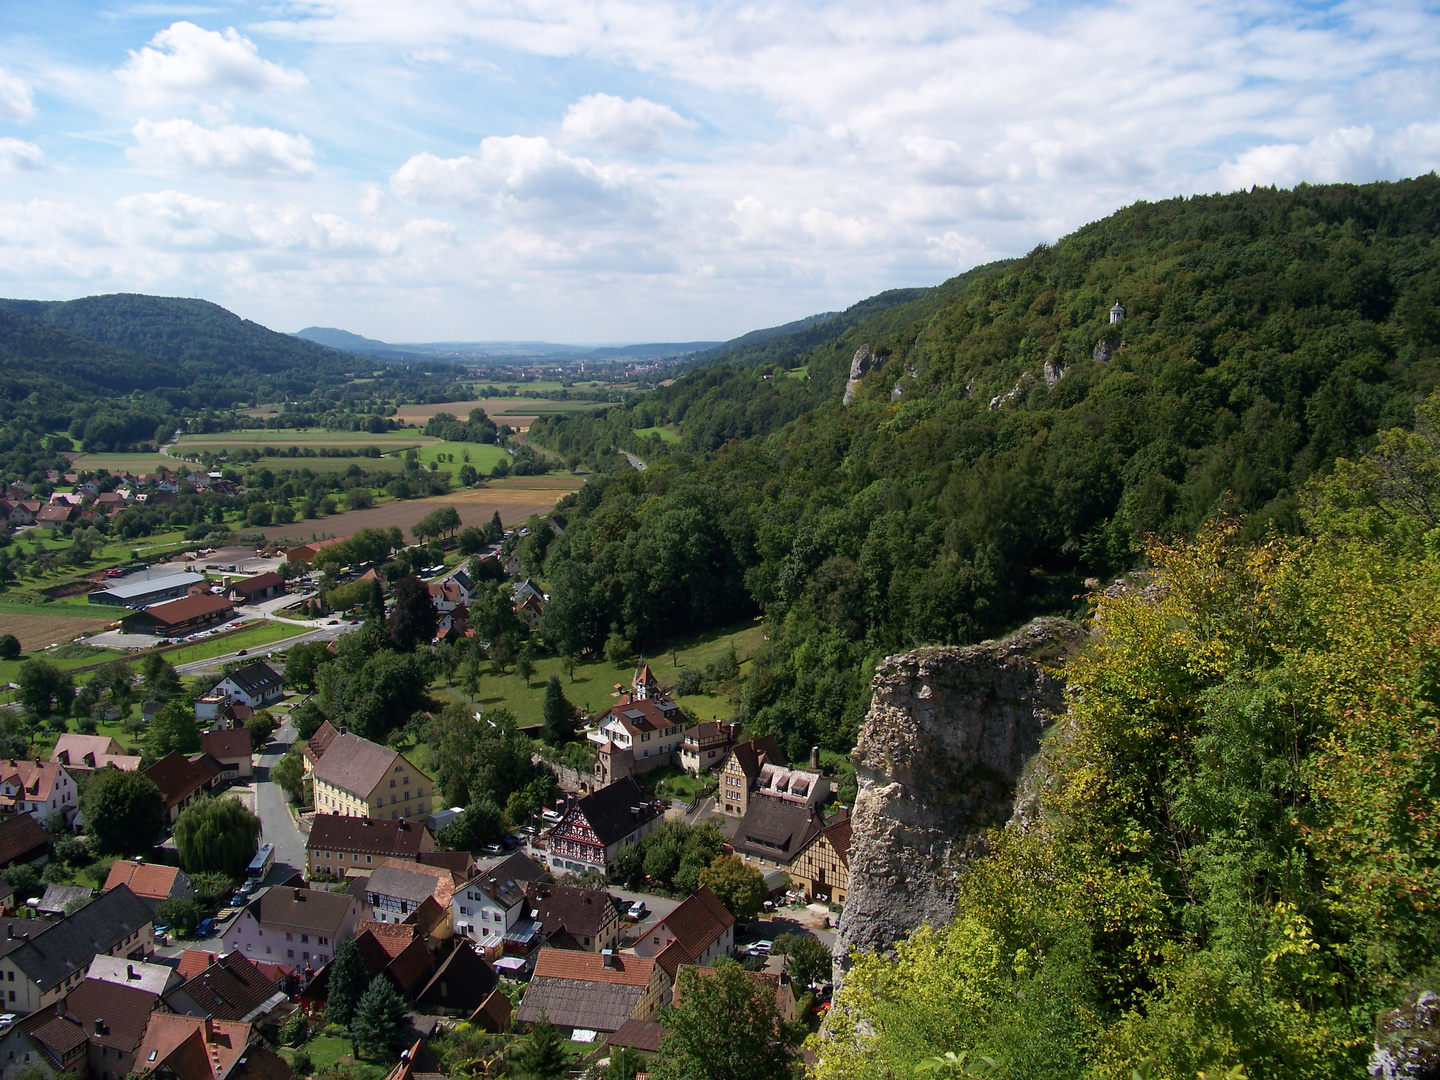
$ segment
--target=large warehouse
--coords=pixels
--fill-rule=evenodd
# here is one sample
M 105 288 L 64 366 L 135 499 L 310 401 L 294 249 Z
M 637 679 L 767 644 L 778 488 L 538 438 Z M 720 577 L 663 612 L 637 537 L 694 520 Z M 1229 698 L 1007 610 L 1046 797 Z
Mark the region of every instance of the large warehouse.
M 190 586 L 206 582 L 203 574 L 189 572 L 182 572 L 122 583 L 88 594 L 88 603 L 137 608 L 162 601 L 185 596 Z
M 230 619 L 235 615 L 233 602 L 224 597 L 209 593 L 204 593 L 150 607 L 127 615 L 121 621 L 123 630 L 128 633 L 152 634 L 158 636 L 179 636 Z

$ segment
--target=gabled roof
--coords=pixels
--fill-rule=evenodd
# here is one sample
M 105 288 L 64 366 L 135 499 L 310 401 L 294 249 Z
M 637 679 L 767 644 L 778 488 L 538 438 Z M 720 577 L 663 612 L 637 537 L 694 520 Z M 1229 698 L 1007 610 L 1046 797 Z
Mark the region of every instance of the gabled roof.
M 63 1003 L 57 1003 L 23 1017 L 17 1025 L 37 1048 L 43 1051 L 54 1066 L 59 1067 L 66 1057 L 85 1047 L 87 1040 L 85 1030 L 80 1024 L 64 1015 Z
M 62 769 L 61 764 L 53 760 L 46 762 L 11 759 L 7 762 L 0 762 L 0 784 L 10 784 L 15 791 L 15 801 L 45 802 L 51 799 Z
M 707 886 L 702 885 L 658 924 L 665 926 L 694 961 L 699 959 L 707 949 L 724 935 L 734 924 L 734 918 Z
M 481 1006 L 498 985 L 499 979 L 493 967 L 467 942 L 462 939 L 437 968 L 415 998 L 416 1006 L 455 1010 L 463 1014 L 471 1012 Z
M 157 1012 L 150 1017 L 135 1054 L 132 1070 L 136 1073 L 147 1073 L 163 1068 L 181 1080 L 217 1080 L 228 1075 L 246 1053 L 251 1034 L 251 1024 Z
M 764 735 L 735 745 L 731 752 L 747 779 L 753 781 L 764 764 L 788 765 L 788 759 L 774 735 Z
M 598 984 L 617 984 L 643 987 L 650 983 L 655 965 L 653 958 L 646 958 L 627 953 L 614 952 L 609 955 L 612 966 L 605 966 L 606 957 L 600 953 L 559 950 L 542 947 L 537 958 L 534 976 L 572 979 Z
M 596 937 L 605 926 L 617 918 L 613 899 L 608 892 L 557 885 L 533 883 L 526 888 L 526 896 L 531 908 L 538 913 L 534 917 L 548 936 L 563 928 L 576 937 Z
M 789 864 L 824 827 L 823 817 L 816 809 L 800 804 L 762 797 L 751 798 L 747 811 L 738 828 L 733 843 L 734 849 L 737 853 Z
M 602 725 L 612 718 L 633 734 L 640 734 L 688 724 L 688 718 L 675 702 L 665 697 L 649 697 L 634 699 L 614 705 L 601 720 Z
M 167 809 L 174 806 L 197 790 L 211 782 L 214 774 L 199 761 L 192 761 L 179 751 L 172 751 L 144 772 L 159 787 Z
M 228 759 L 249 758 L 252 752 L 251 738 L 249 730 L 243 727 L 206 731 L 201 736 L 202 751 L 221 761 Z
M 417 823 L 392 821 L 324 813 L 317 813 L 305 847 L 311 850 L 336 850 L 385 857 L 412 859 L 433 847 L 433 839 L 425 826 Z
M 102 891 L 108 891 L 122 884 L 128 885 L 132 892 L 143 898 L 158 901 L 169 899 L 181 872 L 178 867 L 152 863 L 141 863 L 131 860 L 117 859 L 112 865 Z
M 623 840 L 641 826 L 662 812 L 648 799 L 632 776 L 627 776 L 577 801 L 572 809 L 583 816 L 600 843 L 608 847 Z
M 232 952 L 223 956 L 175 990 L 166 999 L 166 1004 L 177 1011 L 202 1016 L 209 1015 L 221 1020 L 250 1021 L 285 999 L 276 984 L 240 953 Z
M 37 906 L 40 912 L 59 916 L 63 916 L 69 906 L 78 902 L 87 902 L 94 896 L 94 891 L 87 886 L 47 884 Z
M 654 958 L 657 964 L 665 973 L 673 984 L 677 976 L 677 972 L 681 966 L 694 964 L 696 957 L 688 952 L 682 944 L 677 939 L 669 942 Z
M 291 931 L 312 932 L 338 938 L 340 929 L 355 900 L 347 894 L 339 894 L 275 885 L 247 907 L 264 927 Z
M 314 767 L 314 780 L 363 797 L 368 796 L 388 774 L 401 756 L 397 751 L 346 732 L 334 739 Z
M 657 1022 L 629 1019 L 608 1038 L 607 1045 L 613 1047 L 626 1047 L 649 1053 L 658 1053 L 663 1039 L 669 1030 Z
M 371 873 L 366 889 L 368 893 L 398 898 L 418 905 L 431 896 L 441 905 L 448 909 L 454 889 L 454 880 L 449 870 L 391 859 L 387 859 Z
M 8 955 L 24 944 L 28 940 L 56 924 L 59 920 L 52 917 L 40 916 L 33 919 L 0 919 L 0 958 Z
M 159 625 L 174 625 L 221 612 L 233 609 L 233 603 L 224 597 L 209 593 L 202 593 L 146 608 L 125 618 L 144 616 L 154 620 Z
M 65 1013 L 83 1026 L 89 1041 L 129 1054 L 141 1040 L 149 1017 L 161 999 L 157 994 L 133 987 L 97 979 L 86 978 L 71 992 L 64 1001 Z M 103 1020 L 103 1030 L 96 1032 L 94 1022 L 97 1018 Z
M 611 967 L 604 966 L 605 956 L 593 953 L 541 948 L 535 970 L 516 1017 L 520 1022 L 533 1023 L 544 1017 L 558 1026 L 613 1032 L 630 1019 L 650 984 L 655 968 L 654 961 L 626 954 L 611 954 Z
M 227 679 L 247 695 L 258 696 L 268 689 L 283 687 L 283 678 L 263 661 L 258 661 L 230 672 L 221 682 Z
M 537 865 L 522 852 L 516 852 L 488 870 L 480 872 L 464 884 L 463 888 L 468 891 L 482 891 L 507 910 L 525 901 L 525 890 L 527 883 L 542 881 L 547 876 L 543 868 Z
M 230 591 L 246 595 L 250 595 L 284 585 L 284 577 L 273 571 L 269 571 L 247 579 L 237 580 L 231 584 Z
M 513 1010 L 513 1005 L 503 991 L 498 987 L 491 991 L 480 1005 L 469 1017 L 469 1023 L 477 1025 L 491 1025 L 494 1030 L 503 1030 L 508 1027 Z
M 51 754 L 51 760 L 74 767 L 101 768 L 110 763 L 124 771 L 133 771 L 138 768 L 141 759 L 139 755 L 129 755 L 114 738 L 102 736 L 93 736 L 69 733 L 60 735 Z
M 112 982 L 153 993 L 163 995 L 172 984 L 181 980 L 173 968 L 163 965 L 101 954 L 97 954 L 91 962 L 87 971 L 87 979 Z
M 311 761 L 312 767 L 321 757 L 332 742 L 341 733 L 326 719 L 306 742 L 302 755 Z
M 124 884 L 112 889 L 31 939 L 10 954 L 10 961 L 43 993 L 48 992 L 75 972 L 86 968 L 97 953 L 108 952 L 119 942 L 152 921 L 150 907 Z
M 24 858 L 28 860 L 36 858 L 48 851 L 50 841 L 48 834 L 30 813 L 0 817 L 0 866 L 7 866 L 12 862 Z

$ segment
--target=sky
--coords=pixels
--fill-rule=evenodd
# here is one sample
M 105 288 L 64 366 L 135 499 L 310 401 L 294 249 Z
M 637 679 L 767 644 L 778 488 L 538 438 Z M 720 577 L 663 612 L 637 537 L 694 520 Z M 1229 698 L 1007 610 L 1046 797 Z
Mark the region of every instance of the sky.
M 278 330 L 330 325 L 389 341 L 538 340 L 579 343 L 716 340 L 850 304 L 888 288 L 934 284 L 982 262 L 1023 253 L 1132 202 L 1263 185 L 1397 179 L 1440 168 L 1440 7 L 1423 3 L 1148 0 L 1144 2 L 686 2 L 678 0 L 290 0 L 194 3 L 7 0 L 0 6 L 0 295 L 52 299 L 121 291 L 204 297 Z

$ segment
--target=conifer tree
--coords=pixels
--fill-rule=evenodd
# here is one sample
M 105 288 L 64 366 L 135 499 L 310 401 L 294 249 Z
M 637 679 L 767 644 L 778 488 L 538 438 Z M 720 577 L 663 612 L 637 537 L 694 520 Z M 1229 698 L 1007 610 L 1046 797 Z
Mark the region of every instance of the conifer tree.
M 368 974 L 354 938 L 348 938 L 340 943 L 329 967 L 326 1017 L 328 1021 L 346 1026 L 355 1014 L 358 1003 L 368 988 Z
M 373 979 L 361 997 L 349 1026 L 349 1035 L 356 1049 L 372 1056 L 377 1056 L 398 1045 L 404 1038 L 408 1025 L 404 1002 L 387 978 L 382 973 Z

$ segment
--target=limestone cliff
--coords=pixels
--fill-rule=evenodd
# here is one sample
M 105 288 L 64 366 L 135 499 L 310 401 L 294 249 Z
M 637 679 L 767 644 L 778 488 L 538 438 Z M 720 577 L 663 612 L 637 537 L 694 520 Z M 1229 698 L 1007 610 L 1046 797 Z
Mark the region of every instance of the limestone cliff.
M 1015 810 L 1017 788 L 1027 763 L 1037 754 L 1042 733 L 1064 704 L 1061 679 L 1046 669 L 1086 636 L 1083 628 L 1061 619 L 1038 619 L 1008 638 L 968 647 L 926 648 L 888 658 L 876 668 L 872 702 L 852 755 L 858 783 L 850 858 L 850 887 L 835 951 L 842 963 L 852 949 L 884 950 L 923 923 L 942 925 L 953 915 L 958 875 L 968 859 L 983 854 L 985 829 L 1006 824 Z
M 841 403 L 849 406 L 855 400 L 860 380 L 870 371 L 879 369 L 885 362 L 884 357 L 876 355 L 867 343 L 859 347 L 853 355 L 849 376 Z

